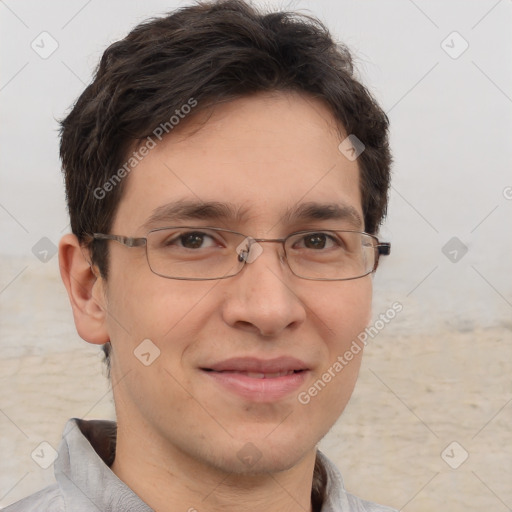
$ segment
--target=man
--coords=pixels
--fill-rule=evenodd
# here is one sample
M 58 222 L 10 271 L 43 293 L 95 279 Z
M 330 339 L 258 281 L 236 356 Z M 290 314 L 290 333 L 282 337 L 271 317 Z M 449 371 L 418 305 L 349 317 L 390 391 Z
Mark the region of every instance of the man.
M 143 23 L 105 51 L 95 77 L 62 123 L 61 153 L 73 234 L 62 237 L 59 249 L 61 274 L 69 295 L 78 332 L 86 342 L 103 345 L 112 383 L 117 423 L 71 419 L 66 426 L 55 467 L 57 483 L 5 509 L 10 512 L 21 511 L 200 511 L 390 511 L 345 492 L 338 470 L 316 447 L 346 407 L 357 378 L 363 347 L 355 341 L 371 319 L 372 277 L 381 254 L 389 253 L 389 244 L 380 243 L 375 235 L 386 211 L 390 161 L 386 116 L 361 84 L 353 78 L 350 53 L 334 43 L 326 29 L 317 20 L 284 13 L 262 15 L 241 0 L 230 0 L 185 7 L 168 16 Z

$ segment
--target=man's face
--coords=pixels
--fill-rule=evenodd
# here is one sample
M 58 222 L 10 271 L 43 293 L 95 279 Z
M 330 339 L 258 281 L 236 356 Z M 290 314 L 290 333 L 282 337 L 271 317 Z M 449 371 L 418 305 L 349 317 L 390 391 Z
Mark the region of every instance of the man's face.
M 282 258 L 282 245 L 262 242 L 263 253 L 233 278 L 210 281 L 169 280 L 150 272 L 144 247 L 129 248 L 109 241 L 110 263 L 106 294 L 106 328 L 111 339 L 113 389 L 119 425 L 136 432 L 148 451 L 162 456 L 183 457 L 230 472 L 279 471 L 293 466 L 314 448 L 340 415 L 352 394 L 360 364 L 360 352 L 307 403 L 298 399 L 300 393 L 308 390 L 344 354 L 369 321 L 371 308 L 371 276 L 347 281 L 311 281 L 294 276 Z M 157 145 L 130 174 L 111 230 L 114 234 L 144 238 L 148 230 L 144 225 L 155 209 L 181 200 L 228 203 L 246 214 L 240 219 L 160 219 L 152 228 L 177 225 L 216 226 L 235 230 L 256 238 L 280 238 L 301 229 L 364 229 L 347 219 L 286 219 L 283 213 L 304 203 L 335 204 L 351 207 L 362 217 L 358 166 L 338 151 L 340 141 L 331 112 L 320 102 L 307 96 L 281 93 L 244 98 L 219 106 L 205 125 L 186 134 L 176 131 Z M 147 367 L 134 354 L 134 350 L 147 338 L 160 350 L 160 355 Z M 290 375 L 275 376 L 289 370 L 300 370 Z

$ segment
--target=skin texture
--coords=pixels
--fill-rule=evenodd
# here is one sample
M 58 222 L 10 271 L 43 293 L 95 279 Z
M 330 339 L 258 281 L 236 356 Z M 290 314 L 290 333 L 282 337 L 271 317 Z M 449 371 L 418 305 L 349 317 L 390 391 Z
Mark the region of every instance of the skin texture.
M 61 273 L 69 293 L 78 332 L 87 342 L 100 344 L 112 340 L 112 382 L 118 422 L 118 445 L 112 470 L 157 512 L 196 509 L 200 511 L 275 511 L 310 510 L 311 484 L 317 444 L 344 410 L 356 382 L 362 351 L 306 405 L 298 402 L 297 393 L 308 389 L 349 347 L 371 318 L 372 276 L 341 282 L 307 281 L 293 275 L 282 258 L 279 244 L 262 244 L 263 253 L 237 276 L 223 280 L 194 282 L 165 279 L 150 272 L 143 247 L 131 248 L 109 241 L 110 265 L 108 281 L 96 276 L 73 235 L 64 236 L 60 245 Z M 283 221 L 284 209 L 308 201 L 351 205 L 362 216 L 358 163 L 349 161 L 337 148 L 342 139 L 329 109 L 320 101 L 302 93 L 263 93 L 219 105 L 204 123 L 191 122 L 162 140 L 129 175 L 111 233 L 128 236 L 146 236 L 142 226 L 155 208 L 179 199 L 229 202 L 247 209 L 247 215 L 239 221 L 190 221 L 195 225 L 226 227 L 255 237 L 278 238 L 303 228 L 344 229 L 345 220 Z M 248 400 L 219 385 L 201 368 L 235 356 L 265 359 L 291 355 L 307 363 L 309 370 L 302 387 L 278 400 Z M 132 353 L 143 339 L 149 339 L 161 350 L 159 358 L 146 367 Z M 238 455 L 242 448 L 256 454 L 250 465 Z

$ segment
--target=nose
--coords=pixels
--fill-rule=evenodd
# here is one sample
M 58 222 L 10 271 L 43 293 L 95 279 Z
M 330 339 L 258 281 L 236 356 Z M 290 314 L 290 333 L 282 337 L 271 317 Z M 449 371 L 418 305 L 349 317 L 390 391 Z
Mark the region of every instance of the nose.
M 242 271 L 235 276 L 225 281 L 227 291 L 222 313 L 225 322 L 232 327 L 256 333 L 268 337 L 278 335 L 287 329 L 294 329 L 304 322 L 306 315 L 306 309 L 295 289 L 297 278 L 292 274 L 286 262 L 282 247 L 274 243 L 258 243 L 251 246 L 247 261 Z

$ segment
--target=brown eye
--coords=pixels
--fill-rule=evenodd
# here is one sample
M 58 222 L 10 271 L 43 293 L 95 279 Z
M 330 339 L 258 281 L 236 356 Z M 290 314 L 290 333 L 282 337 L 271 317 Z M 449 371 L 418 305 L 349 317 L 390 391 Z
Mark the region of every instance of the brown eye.
M 197 232 L 192 232 L 184 235 L 180 236 L 180 240 L 182 244 L 185 248 L 189 248 L 194 249 L 201 248 L 205 238 L 210 238 L 203 233 Z
M 179 249 L 181 248 L 194 250 L 211 248 L 218 245 L 212 235 L 201 231 L 184 231 L 178 232 L 174 231 L 171 235 L 164 237 L 158 245 L 163 248 L 170 249 Z
M 317 233 L 306 236 L 304 239 L 305 240 L 304 244 L 307 248 L 314 249 L 321 249 L 325 248 L 327 236 L 321 233 Z

